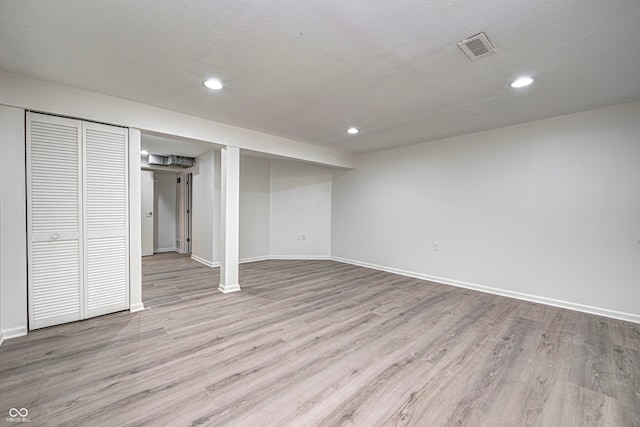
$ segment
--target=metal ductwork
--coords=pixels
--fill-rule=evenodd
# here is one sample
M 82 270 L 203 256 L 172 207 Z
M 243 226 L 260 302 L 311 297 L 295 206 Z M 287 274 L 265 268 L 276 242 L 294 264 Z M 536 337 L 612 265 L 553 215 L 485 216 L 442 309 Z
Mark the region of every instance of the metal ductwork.
M 148 162 L 149 166 L 164 166 L 173 167 L 190 168 L 194 166 L 196 162 L 196 158 L 174 155 L 159 155 L 149 154 L 148 158 Z

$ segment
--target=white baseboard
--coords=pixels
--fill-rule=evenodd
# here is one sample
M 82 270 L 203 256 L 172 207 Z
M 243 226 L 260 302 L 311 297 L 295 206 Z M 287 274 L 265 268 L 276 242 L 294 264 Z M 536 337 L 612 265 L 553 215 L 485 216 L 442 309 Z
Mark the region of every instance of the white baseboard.
M 140 303 L 136 303 L 131 305 L 129 311 L 132 313 L 142 311 L 145 309 L 144 305 L 141 301 Z
M 239 264 L 243 264 L 261 261 L 274 260 L 331 260 L 331 257 L 323 255 L 322 256 L 308 255 L 275 255 L 271 256 L 261 256 L 255 257 L 243 258 L 239 260 Z M 217 261 L 213 262 L 202 258 L 192 254 L 191 257 L 193 260 L 212 268 L 219 267 L 221 262 Z
M 471 283 L 419 273 L 357 261 L 339 257 L 331 257 L 332 260 L 353 265 L 369 268 L 410 277 L 473 290 L 526 301 L 597 315 L 640 324 L 640 315 L 636 314 L 628 313 L 561 300 L 507 290 Z
M 212 268 L 219 267 L 221 263 L 217 262 L 213 262 L 192 254 L 191 259 Z
M 183 254 L 184 252 L 185 251 L 181 248 L 174 248 L 174 251 L 178 253 Z
M 0 346 L 1 346 L 4 340 L 4 336 L 2 332 L 0 330 Z
M 331 260 L 332 258 L 327 255 L 272 255 L 267 258 L 273 260 Z
M 21 327 L 17 327 L 8 329 L 3 329 L 1 332 L 2 336 L 3 334 L 3 339 L 7 340 L 10 339 L 19 337 L 27 335 L 27 327 L 25 326 L 19 326 Z
M 252 257 L 240 259 L 239 262 L 241 264 L 255 262 L 262 261 L 266 261 L 272 259 L 268 256 L 261 256 L 257 257 Z
M 177 251 L 175 247 L 170 247 L 172 248 L 160 248 L 154 249 L 154 253 L 174 252 Z
M 239 284 L 230 285 L 228 286 L 224 286 L 223 284 L 219 284 L 219 286 L 218 290 L 223 293 L 230 293 L 240 291 L 241 289 L 239 285 Z

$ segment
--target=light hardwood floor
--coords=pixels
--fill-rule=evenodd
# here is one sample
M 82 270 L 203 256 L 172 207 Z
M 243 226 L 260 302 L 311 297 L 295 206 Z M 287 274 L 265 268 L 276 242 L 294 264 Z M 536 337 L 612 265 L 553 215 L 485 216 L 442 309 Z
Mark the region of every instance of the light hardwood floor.
M 224 295 L 217 291 L 219 269 L 210 269 L 174 253 L 144 258 L 143 300 L 148 310 L 137 313 L 121 313 L 31 332 L 25 337 L 8 340 L 0 347 L 0 424 L 21 425 L 6 421 L 9 408 L 28 408 L 31 425 L 108 426 L 150 425 L 157 426 L 216 425 L 243 426 L 375 426 L 398 425 L 425 426 L 640 426 L 640 325 L 456 288 L 330 261 L 267 261 L 241 265 L 242 292 Z

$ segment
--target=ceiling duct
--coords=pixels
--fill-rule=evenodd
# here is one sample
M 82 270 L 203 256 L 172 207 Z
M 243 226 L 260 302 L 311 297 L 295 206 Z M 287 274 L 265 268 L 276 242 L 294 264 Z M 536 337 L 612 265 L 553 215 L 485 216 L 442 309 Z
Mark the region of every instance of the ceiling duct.
M 168 155 L 168 160 L 167 165 L 170 166 L 176 166 L 184 168 L 189 168 L 194 166 L 195 164 L 195 158 L 174 155 L 170 155 L 169 157 Z
M 174 167 L 189 168 L 194 166 L 196 160 L 195 158 L 175 155 L 168 155 L 166 156 L 149 154 L 148 158 L 148 162 L 149 166 L 163 166 Z
M 484 33 L 480 33 L 457 43 L 460 48 L 467 56 L 471 61 L 493 54 L 495 51 L 495 49 L 487 37 Z

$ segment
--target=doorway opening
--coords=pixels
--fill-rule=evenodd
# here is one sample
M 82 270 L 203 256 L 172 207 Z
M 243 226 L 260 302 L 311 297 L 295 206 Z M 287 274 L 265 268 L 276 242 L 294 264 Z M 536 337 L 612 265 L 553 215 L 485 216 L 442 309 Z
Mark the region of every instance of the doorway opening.
M 158 253 L 169 252 L 175 252 L 187 254 L 191 254 L 192 230 L 192 182 L 193 178 L 191 172 L 181 172 L 150 170 L 141 170 L 141 183 L 142 256 L 150 256 Z

